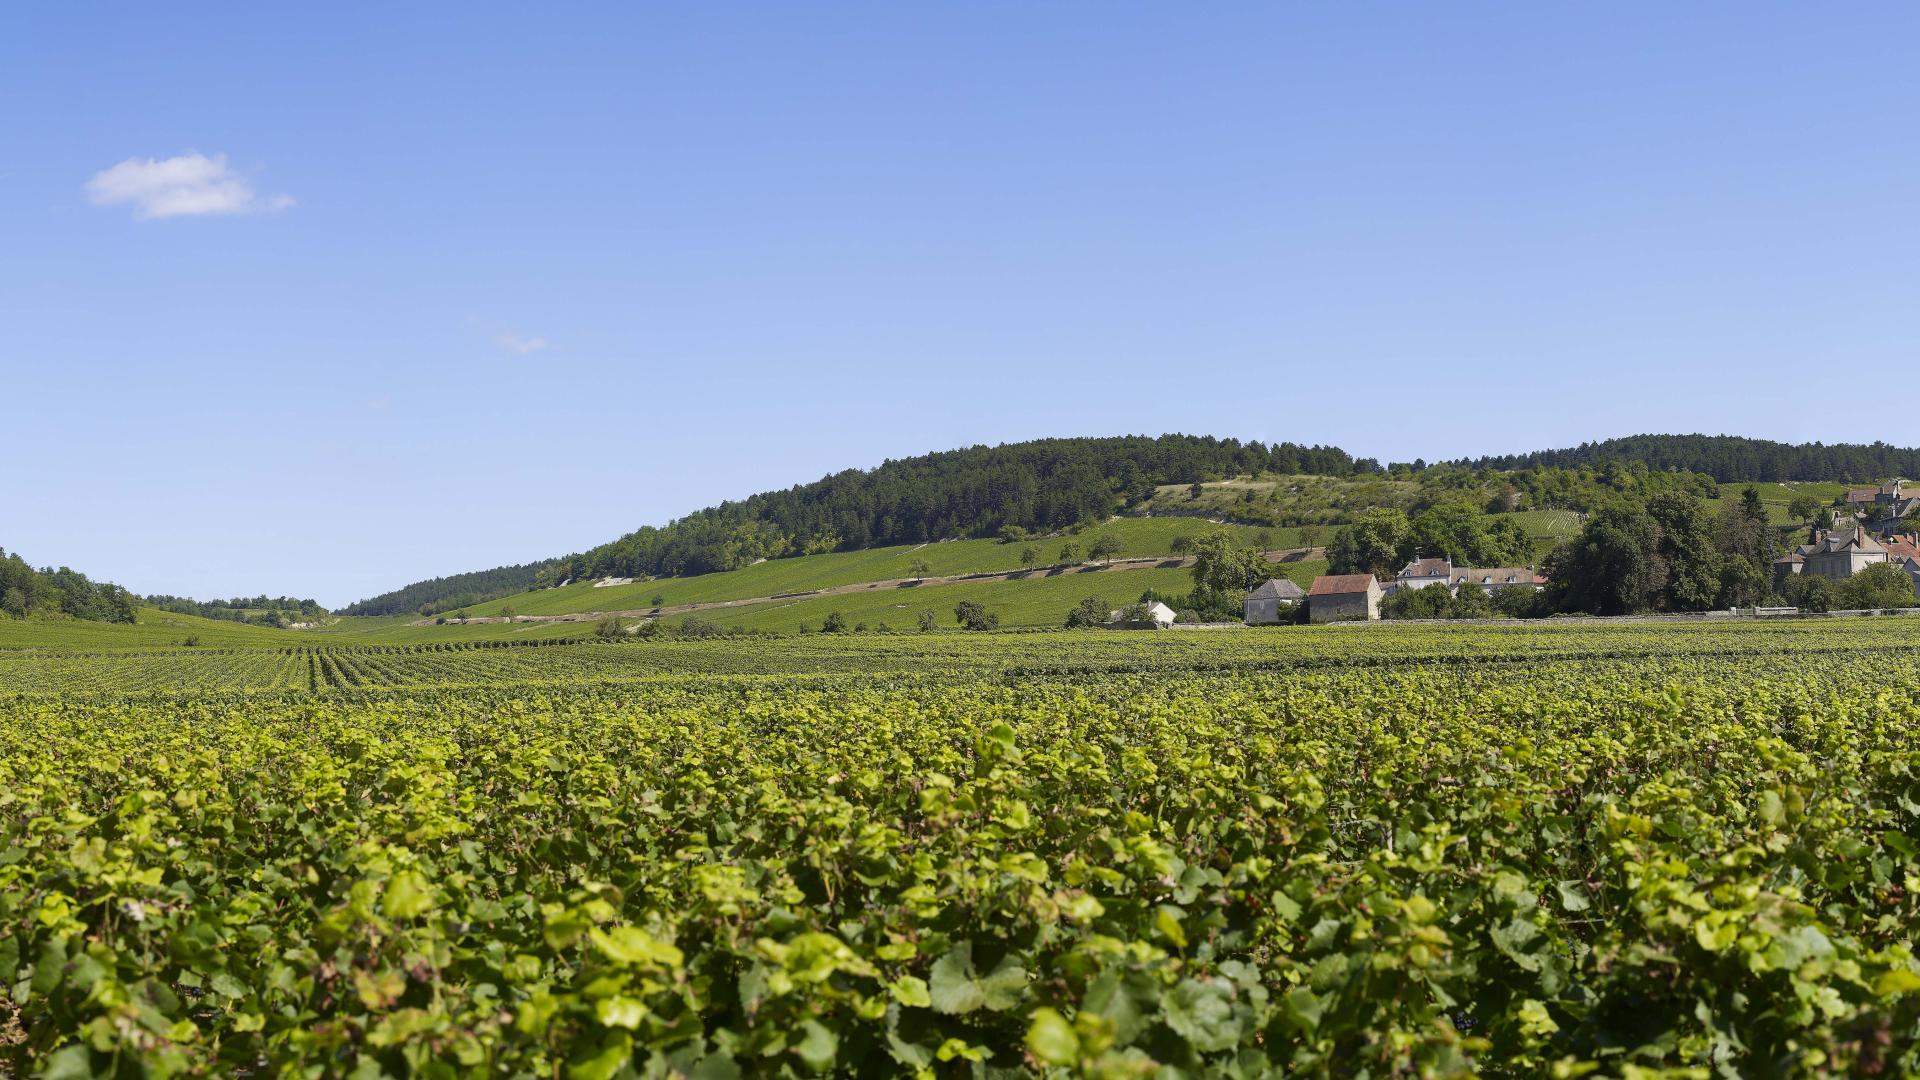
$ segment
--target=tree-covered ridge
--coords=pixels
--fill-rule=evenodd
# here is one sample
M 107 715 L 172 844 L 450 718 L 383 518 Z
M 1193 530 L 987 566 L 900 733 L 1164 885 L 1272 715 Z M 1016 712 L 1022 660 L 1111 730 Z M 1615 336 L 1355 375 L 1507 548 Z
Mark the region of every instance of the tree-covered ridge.
M 63 615 L 80 619 L 105 622 L 132 623 L 135 617 L 134 597 L 118 585 L 92 581 L 84 574 L 66 567 L 35 569 L 17 554 L 9 554 L 0 548 L 0 617 L 22 618 L 34 615 Z
M 313 600 L 260 595 L 252 598 L 239 597 L 204 601 L 164 594 L 145 596 L 141 601 L 148 607 L 175 613 L 228 621 L 283 628 L 327 614 L 326 609 Z
M 433 578 L 354 603 L 342 609 L 340 614 L 352 616 L 376 616 L 417 613 L 429 615 L 515 594 L 534 587 L 537 574 L 547 563 L 536 562 Z
M 1896 476 L 1909 477 L 1920 475 L 1920 448 L 1901 448 L 1877 441 L 1871 444 L 1796 444 L 1733 436 L 1693 434 L 1689 435 L 1640 435 L 1583 443 L 1576 447 L 1519 454 L 1490 456 L 1456 463 L 1478 468 L 1515 469 L 1538 466 L 1578 467 L 1616 462 L 1637 462 L 1657 470 L 1680 470 L 1707 474 L 1720 482 L 1753 481 L 1826 481 L 1862 483 Z
M 560 560 L 541 572 L 541 584 L 585 577 L 696 574 L 737 568 L 765 558 L 995 534 L 1005 527 L 1046 530 L 1103 520 L 1130 501 L 1151 497 L 1157 485 L 1196 482 L 1249 473 L 1311 473 L 1341 475 L 1378 469 L 1377 462 L 1357 461 L 1339 448 L 1177 435 L 1049 439 L 987 447 L 979 446 L 891 461 L 869 470 L 850 469 L 808 484 L 707 508 L 661 528 L 643 527 L 615 541 Z

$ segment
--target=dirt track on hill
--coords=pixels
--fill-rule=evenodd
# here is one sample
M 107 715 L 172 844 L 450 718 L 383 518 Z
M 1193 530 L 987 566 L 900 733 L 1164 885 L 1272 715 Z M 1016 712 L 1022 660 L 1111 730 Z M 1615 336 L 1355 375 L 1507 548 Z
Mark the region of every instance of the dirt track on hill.
M 1171 556 L 1158 558 L 1117 559 L 1101 563 L 920 578 L 891 579 L 746 598 L 643 608 L 541 615 L 483 616 L 445 620 L 447 625 L 509 623 L 567 623 L 596 621 L 609 618 L 652 618 L 828 596 L 853 594 L 886 589 L 919 589 L 946 585 L 1046 578 L 1085 573 L 1104 573 L 1161 568 L 1179 568 L 1192 565 L 1192 557 Z M 1324 548 L 1304 548 L 1262 553 L 1269 563 L 1301 561 L 1317 555 L 1324 558 Z M 413 626 L 436 625 L 431 617 L 412 621 Z

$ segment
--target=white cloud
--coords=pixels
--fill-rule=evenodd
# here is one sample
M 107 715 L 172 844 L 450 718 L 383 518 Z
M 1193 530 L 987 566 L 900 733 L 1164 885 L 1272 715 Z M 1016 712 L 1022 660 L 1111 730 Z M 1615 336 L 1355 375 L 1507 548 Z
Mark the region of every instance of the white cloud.
M 180 216 L 253 213 L 282 210 L 295 204 L 290 194 L 260 195 L 249 181 L 229 167 L 224 155 L 205 156 L 195 151 L 164 159 L 130 158 L 94 175 L 85 186 L 93 203 L 104 206 L 131 204 L 136 219 L 156 219 Z
M 494 335 L 494 343 L 504 350 L 521 355 L 526 355 L 549 348 L 550 342 L 542 336 L 525 336 L 509 331 L 503 331 Z

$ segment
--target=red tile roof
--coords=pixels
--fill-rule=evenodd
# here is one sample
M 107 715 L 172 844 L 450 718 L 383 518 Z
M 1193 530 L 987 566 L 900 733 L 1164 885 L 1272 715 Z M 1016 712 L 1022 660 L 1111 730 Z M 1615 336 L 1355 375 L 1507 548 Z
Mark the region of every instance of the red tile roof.
M 1317 577 L 1312 584 L 1309 596 L 1341 595 L 1366 592 L 1375 580 L 1371 574 L 1358 574 L 1356 575 L 1325 575 Z
M 1868 488 L 1866 489 L 1850 489 L 1846 495 L 1847 502 L 1854 503 L 1875 502 L 1878 489 Z

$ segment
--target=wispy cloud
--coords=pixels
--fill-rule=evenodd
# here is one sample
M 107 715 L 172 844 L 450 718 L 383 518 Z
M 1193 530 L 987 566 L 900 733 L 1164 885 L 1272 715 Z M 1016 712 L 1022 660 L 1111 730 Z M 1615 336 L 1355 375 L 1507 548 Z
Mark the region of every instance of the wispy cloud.
M 521 355 L 531 354 L 549 348 L 550 342 L 541 336 L 525 336 L 509 331 L 496 332 L 493 338 L 495 344 L 503 350 Z
M 260 195 L 246 178 L 230 168 L 224 155 L 207 156 L 192 151 L 166 159 L 130 158 L 94 175 L 86 184 L 87 193 L 96 206 L 132 205 L 134 218 L 143 220 L 185 216 L 256 213 L 282 210 L 295 205 L 292 195 Z

